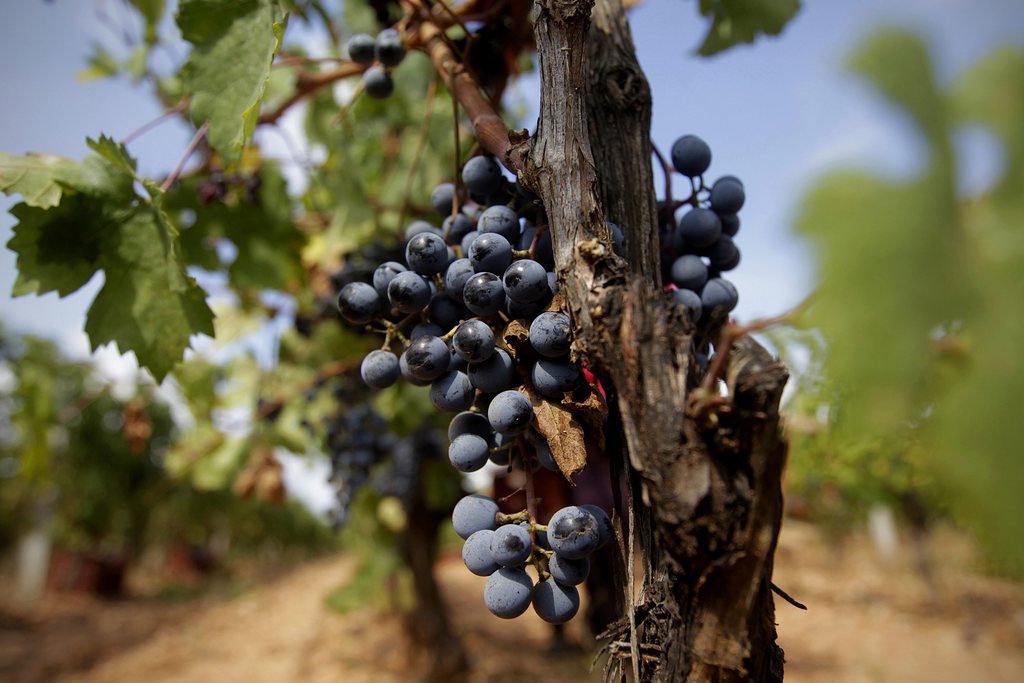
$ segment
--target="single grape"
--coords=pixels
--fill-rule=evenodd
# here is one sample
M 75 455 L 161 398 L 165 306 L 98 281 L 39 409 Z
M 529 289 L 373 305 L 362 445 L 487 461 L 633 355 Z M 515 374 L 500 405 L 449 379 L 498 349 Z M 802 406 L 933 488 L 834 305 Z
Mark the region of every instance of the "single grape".
M 478 238 L 480 233 L 476 230 L 472 230 L 463 237 L 460 243 L 461 250 L 463 254 L 468 256 L 471 247 L 474 241 Z
M 515 211 L 505 205 L 496 205 L 488 208 L 481 214 L 476 227 L 480 233 L 491 233 L 500 234 L 511 243 L 516 242 L 520 235 L 520 225 L 518 217 Z
M 607 513 L 600 507 L 592 504 L 586 504 L 579 506 L 593 515 L 596 521 L 599 534 L 599 541 L 598 548 L 603 547 L 610 539 L 614 537 L 614 530 L 612 526 L 611 520 Z
M 393 385 L 400 375 L 399 361 L 397 356 L 392 352 L 384 350 L 373 350 L 361 362 L 360 373 L 364 383 L 371 388 L 382 389 Z
M 529 303 L 521 303 L 510 300 L 512 299 L 507 300 L 506 309 L 511 319 L 521 319 L 529 323 L 539 314 L 545 311 L 549 304 L 552 296 L 551 294 L 546 294 L 543 298 L 535 302 Z
M 491 555 L 494 561 L 505 567 L 514 567 L 525 563 L 532 551 L 532 542 L 529 532 L 523 527 L 516 524 L 504 524 L 493 532 L 490 548 Z
M 364 91 L 371 97 L 377 99 L 385 99 L 391 95 L 394 89 L 394 83 L 391 76 L 383 66 L 379 65 L 372 65 L 364 73 L 362 79 Z
M 410 340 L 414 340 L 424 336 L 440 337 L 444 334 L 444 330 L 437 324 L 432 322 L 427 322 L 423 323 L 420 323 L 413 327 L 408 336 Z
M 494 535 L 494 531 L 487 529 L 483 529 L 474 533 L 467 538 L 462 549 L 462 557 L 467 568 L 474 574 L 478 576 L 489 576 L 499 569 L 499 565 L 494 560 L 491 555 L 490 548 L 491 540 Z
M 590 568 L 590 564 L 589 559 L 585 558 L 575 560 L 566 558 L 556 553 L 550 557 L 549 566 L 549 571 L 553 579 L 565 586 L 575 586 L 584 582 L 589 574 Z
M 529 399 L 522 393 L 512 390 L 506 390 L 495 396 L 488 407 L 488 419 L 495 432 L 507 436 L 517 435 L 523 432 L 530 423 L 533 417 L 532 406 Z
M 710 204 L 713 211 L 722 214 L 736 214 L 742 207 L 745 200 L 745 192 L 742 183 L 737 179 L 731 176 L 727 176 L 719 179 L 713 184 L 710 195 Z
M 733 237 L 738 233 L 740 226 L 740 220 L 736 214 L 719 214 L 723 234 Z
M 475 532 L 486 529 L 493 530 L 497 528 L 496 516 L 499 510 L 497 504 L 491 499 L 485 496 L 477 494 L 472 494 L 461 498 L 453 510 L 452 517 L 454 529 L 461 538 L 466 539 Z
M 389 28 L 381 31 L 378 35 L 375 42 L 375 51 L 376 57 L 383 65 L 393 67 L 398 65 L 403 59 L 405 55 L 405 49 L 400 33 L 394 29 Z
M 408 364 L 407 356 L 407 352 L 403 352 L 399 357 L 399 366 L 401 375 L 406 381 L 415 386 L 428 386 L 432 381 L 421 379 L 413 374 Z
M 337 298 L 337 306 L 340 313 L 347 321 L 356 324 L 364 324 L 372 320 L 380 310 L 381 298 L 375 289 L 367 283 L 353 282 L 343 287 Z
M 407 242 L 417 235 L 426 232 L 441 236 L 441 231 L 429 222 L 418 219 L 411 222 L 407 227 L 404 233 L 404 240 Z
M 546 358 L 541 358 L 533 366 L 531 370 L 531 378 L 534 388 L 544 397 L 554 401 L 560 401 L 565 393 L 573 391 L 579 384 L 581 374 L 577 365 L 566 360 Z
M 438 337 L 428 337 L 424 336 L 412 341 L 405 353 L 406 361 L 411 373 L 420 380 L 432 381 L 446 373 L 450 362 L 450 354 L 447 344 Z
M 473 472 L 481 469 L 488 460 L 489 452 L 489 445 L 486 440 L 474 434 L 462 434 L 450 442 L 448 454 L 451 463 L 458 471 L 466 473 Z
M 493 353 L 495 349 L 494 333 L 487 324 L 479 320 L 470 320 L 461 324 L 456 331 L 452 339 L 453 346 L 456 352 L 468 362 L 477 363 L 488 359 Z
M 470 364 L 467 373 L 473 386 L 487 393 L 495 393 L 506 390 L 511 386 L 514 375 L 512 358 L 503 349 L 495 348 L 493 354 L 484 361 Z
M 498 448 L 499 450 L 492 449 L 489 459 L 493 463 L 502 467 L 508 466 L 512 460 L 510 448 L 501 448 L 508 445 L 516 437 L 505 437 L 499 434 L 495 434 L 488 423 L 488 430 L 492 436 L 492 441 L 494 448 Z
M 716 242 L 722 231 L 720 218 L 712 211 L 702 208 L 694 208 L 685 213 L 679 223 L 679 233 L 684 244 L 687 249 L 708 247 Z
M 500 278 L 492 273 L 488 272 L 479 272 L 467 280 L 463 292 L 463 302 L 472 313 L 482 316 L 489 316 L 497 313 L 505 303 L 506 299 L 505 291 Z
M 443 217 L 447 217 L 451 215 L 455 198 L 455 193 L 456 189 L 454 183 L 446 182 L 440 184 L 432 191 L 430 199 L 431 204 L 437 213 Z
M 372 279 L 373 285 L 375 289 L 382 298 L 387 298 L 387 289 L 391 280 L 401 272 L 406 272 L 407 268 L 400 263 L 393 261 L 387 261 L 376 268 L 373 274 Z
M 420 275 L 411 271 L 407 271 L 398 274 L 392 278 L 388 286 L 388 297 L 392 305 L 402 313 L 411 313 L 422 310 L 429 302 L 431 298 L 431 290 L 428 282 Z
M 539 314 L 530 325 L 529 332 L 529 339 L 532 346 L 542 356 L 553 358 L 564 356 L 569 353 L 571 341 L 571 324 L 568 316 L 559 312 L 545 312 Z
M 473 231 L 475 228 L 473 221 L 467 216 L 460 212 L 453 217 L 448 215 L 443 221 L 442 226 L 442 233 L 447 243 L 451 245 L 460 244 L 466 235 Z
M 496 161 L 491 156 L 477 156 L 467 161 L 462 171 L 462 180 L 469 192 L 486 197 L 496 192 L 502 185 L 503 177 Z
M 705 314 L 723 313 L 729 313 L 735 308 L 738 302 L 738 294 L 734 285 L 723 278 L 713 278 L 708 281 L 701 293 L 702 306 Z
M 739 250 L 730 236 L 723 234 L 710 250 L 708 256 L 713 267 L 720 271 L 728 271 L 733 269 L 739 265 L 741 255 Z
M 492 436 L 493 432 L 487 419 L 482 413 L 464 411 L 457 414 L 450 422 L 447 433 L 449 440 L 453 440 L 458 436 L 462 434 L 474 434 L 486 440 Z
M 468 314 L 464 307 L 450 298 L 444 292 L 439 292 L 432 297 L 427 309 L 430 321 L 434 322 L 438 325 L 446 332 L 458 324 L 463 318 L 467 317 Z
M 476 272 L 503 273 L 512 261 L 512 247 L 508 240 L 499 234 L 495 233 L 479 233 L 469 247 L 469 258 Z
M 457 371 L 450 371 L 440 377 L 432 383 L 429 395 L 432 404 L 439 410 L 447 412 L 457 412 L 466 410 L 472 405 L 475 395 L 475 390 L 465 373 Z
M 516 568 L 499 568 L 487 581 L 484 592 L 484 602 L 489 611 L 499 617 L 507 619 L 514 618 L 524 613 L 530 605 L 533 593 L 533 581 L 525 570 Z
M 548 539 L 553 550 L 569 559 L 580 559 L 585 557 L 596 549 L 600 541 L 600 534 L 597 522 L 591 513 L 579 506 L 568 506 L 557 511 L 551 518 L 547 526 Z
M 450 298 L 459 303 L 463 303 L 463 293 L 466 283 L 475 273 L 475 272 L 468 258 L 461 258 L 454 261 L 450 264 L 445 272 L 444 278 L 445 294 Z
M 676 289 L 671 293 L 675 302 L 686 307 L 692 320 L 696 322 L 701 318 L 702 312 L 702 303 L 701 296 L 693 291 L 685 289 Z
M 567 586 L 560 584 L 550 577 L 539 583 L 535 588 L 532 601 L 534 610 L 544 621 L 554 624 L 564 624 L 573 618 L 579 610 L 580 602 L 578 590 L 575 586 Z
M 375 42 L 373 37 L 364 33 L 360 33 L 352 36 L 345 45 L 350 59 L 354 62 L 364 65 L 372 64 L 375 59 Z
M 503 277 L 503 282 L 506 294 L 514 302 L 526 304 L 536 302 L 550 295 L 547 277 L 547 270 L 539 263 L 531 259 L 520 259 L 513 262 L 505 271 Z
M 671 158 L 674 168 L 680 173 L 689 177 L 696 177 L 701 175 L 709 168 L 711 161 L 711 151 L 709 146 L 700 138 L 694 135 L 685 135 L 675 141 L 671 149 Z
M 449 261 L 448 247 L 441 237 L 431 232 L 422 232 L 415 235 L 407 244 L 405 253 L 406 261 L 411 269 L 419 274 L 427 276 L 441 273 L 448 267 Z
M 671 269 L 672 282 L 682 288 L 698 292 L 708 280 L 708 268 L 699 256 L 687 254 L 676 259 L 673 263 Z

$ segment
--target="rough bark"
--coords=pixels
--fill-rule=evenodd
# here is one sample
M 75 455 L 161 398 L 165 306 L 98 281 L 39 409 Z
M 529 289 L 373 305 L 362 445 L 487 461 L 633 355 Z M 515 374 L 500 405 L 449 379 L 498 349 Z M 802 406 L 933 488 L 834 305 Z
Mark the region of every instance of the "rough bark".
M 782 681 L 783 652 L 777 645 L 771 584 L 772 562 L 782 515 L 781 477 L 787 450 L 780 431 L 778 406 L 788 373 L 750 337 L 734 343 L 724 370 L 727 390 L 722 401 L 707 401 L 692 363 L 693 321 L 661 289 L 655 200 L 650 161 L 650 92 L 635 57 L 621 0 L 580 0 L 543 0 L 535 3 L 534 31 L 541 77 L 541 109 L 536 136 L 528 142 L 495 119 L 468 89 L 439 41 L 430 42 L 430 55 L 473 121 L 482 146 L 501 160 L 540 196 L 548 216 L 560 284 L 578 336 L 573 348 L 603 380 L 612 406 L 608 443 L 622 442 L 622 453 L 610 453 L 629 493 L 618 511 L 628 533 L 621 541 L 624 616 L 607 631 L 610 680 L 631 669 L 640 681 Z M 628 262 L 613 254 L 605 217 L 619 221 L 626 231 Z M 643 570 L 635 591 L 630 579 L 635 566 Z
M 631 501 L 637 547 L 646 568 L 633 612 L 611 631 L 612 675 L 626 659 L 642 681 L 773 681 L 782 679 L 782 651 L 777 647 L 771 586 L 772 559 L 781 519 L 781 476 L 786 450 L 778 425 L 778 405 L 787 372 L 749 337 L 737 342 L 727 366 L 728 401 L 715 407 L 695 409 L 691 390 L 697 378 L 691 367 L 692 322 L 660 289 L 658 248 L 649 141 L 650 95 L 635 58 L 621 6 L 611 0 L 599 0 L 591 30 L 591 2 L 540 2 L 535 27 L 542 83 L 541 120 L 522 174 L 543 200 L 552 230 L 558 271 L 579 336 L 578 349 L 613 391 L 618 423 L 608 429 L 623 429 L 629 468 L 639 476 L 639 498 Z M 628 265 L 612 254 L 604 219 L 609 209 L 615 211 L 629 230 Z M 642 522 L 650 514 L 650 533 Z

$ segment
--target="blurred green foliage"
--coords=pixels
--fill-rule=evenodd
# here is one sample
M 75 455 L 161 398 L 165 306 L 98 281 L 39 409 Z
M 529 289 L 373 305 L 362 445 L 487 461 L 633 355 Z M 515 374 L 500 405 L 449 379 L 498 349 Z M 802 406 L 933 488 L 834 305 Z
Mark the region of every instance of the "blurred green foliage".
M 926 152 L 913 178 L 894 180 L 866 171 L 833 173 L 819 182 L 806 199 L 798 227 L 818 251 L 820 286 L 801 323 L 820 332 L 821 347 L 811 351 L 822 360 L 818 385 L 800 397 L 796 410 L 819 418 L 824 405 L 829 410 L 819 433 L 795 437 L 794 470 L 812 470 L 803 460 L 820 460 L 825 477 L 838 478 L 840 487 L 870 490 L 878 481 L 894 491 L 910 489 L 935 475 L 939 500 L 979 533 L 992 553 L 1013 571 L 1024 571 L 1024 502 L 1019 493 L 1024 475 L 1016 424 L 1024 382 L 1024 368 L 1015 356 L 1024 331 L 1020 310 L 1024 297 L 1024 127 L 1024 52 L 1008 49 L 996 50 L 945 88 L 937 82 L 926 47 L 912 34 L 889 30 L 872 35 L 851 59 L 851 66 L 912 123 Z M 1005 158 L 995 185 L 977 196 L 968 197 L 957 187 L 958 167 L 951 136 L 963 125 L 979 125 L 998 138 Z

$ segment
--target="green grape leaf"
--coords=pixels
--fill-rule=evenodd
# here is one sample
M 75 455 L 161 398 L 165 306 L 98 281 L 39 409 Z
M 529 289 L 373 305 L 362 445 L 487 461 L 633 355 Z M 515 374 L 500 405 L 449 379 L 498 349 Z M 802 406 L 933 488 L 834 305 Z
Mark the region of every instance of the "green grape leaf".
M 799 10 L 801 6 L 800 0 L 700 0 L 699 10 L 702 15 L 712 17 L 712 22 L 698 52 L 701 56 L 710 56 L 726 50 L 741 43 L 753 43 L 759 35 L 778 35 Z
M 194 45 L 183 71 L 186 93 L 192 97 L 190 112 L 194 120 L 209 123 L 208 140 L 212 147 L 228 159 L 235 159 L 251 137 L 257 122 L 259 109 L 270 74 L 271 63 L 280 46 L 286 19 L 276 3 L 269 0 L 182 0 L 178 10 L 177 22 L 184 38 Z
M 43 208 L 50 208 L 58 205 L 64 189 L 62 183 L 77 163 L 63 157 L 41 154 L 30 154 L 23 156 L 13 156 L 0 151 L 0 190 L 7 194 L 20 193 L 26 205 Z
M 145 21 L 146 26 L 145 37 L 145 42 L 149 45 L 156 43 L 158 38 L 157 29 L 165 8 L 165 0 L 129 0 L 130 4 L 135 7 L 142 16 Z
M 131 157 L 124 144 L 116 141 L 109 137 L 101 134 L 97 141 L 87 137 L 87 145 L 101 157 L 130 175 L 135 176 L 137 169 L 137 161 Z
M 181 358 L 191 336 L 197 332 L 213 336 L 213 315 L 205 300 L 205 293 L 184 270 L 166 217 L 155 207 L 141 207 L 124 216 L 117 231 L 111 234 L 102 261 L 106 281 L 88 311 L 85 327 L 93 349 L 113 340 L 122 351 L 133 350 L 141 364 L 160 381 Z

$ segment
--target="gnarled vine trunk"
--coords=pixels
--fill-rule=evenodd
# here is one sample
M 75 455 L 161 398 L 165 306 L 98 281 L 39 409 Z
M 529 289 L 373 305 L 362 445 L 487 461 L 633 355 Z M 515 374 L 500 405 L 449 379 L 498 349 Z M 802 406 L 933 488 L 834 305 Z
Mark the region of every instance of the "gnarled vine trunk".
M 692 323 L 661 289 L 656 208 L 650 159 L 650 90 L 636 60 L 623 8 L 618 0 L 538 3 L 535 31 L 541 71 L 541 121 L 521 169 L 522 177 L 539 192 L 549 216 L 558 268 L 569 309 L 579 332 L 579 350 L 606 381 L 615 409 L 608 430 L 622 430 L 630 496 L 620 512 L 633 520 L 621 545 L 627 568 L 623 597 L 627 615 L 609 630 L 609 675 L 631 668 L 643 681 L 781 681 L 783 653 L 777 645 L 771 584 L 772 563 L 782 513 L 781 478 L 787 448 L 780 432 L 778 408 L 787 373 L 763 348 L 747 337 L 734 344 L 726 368 L 727 400 L 719 404 L 694 401 L 697 377 L 691 366 Z M 612 255 L 605 218 L 618 222 L 626 232 L 627 263 Z

